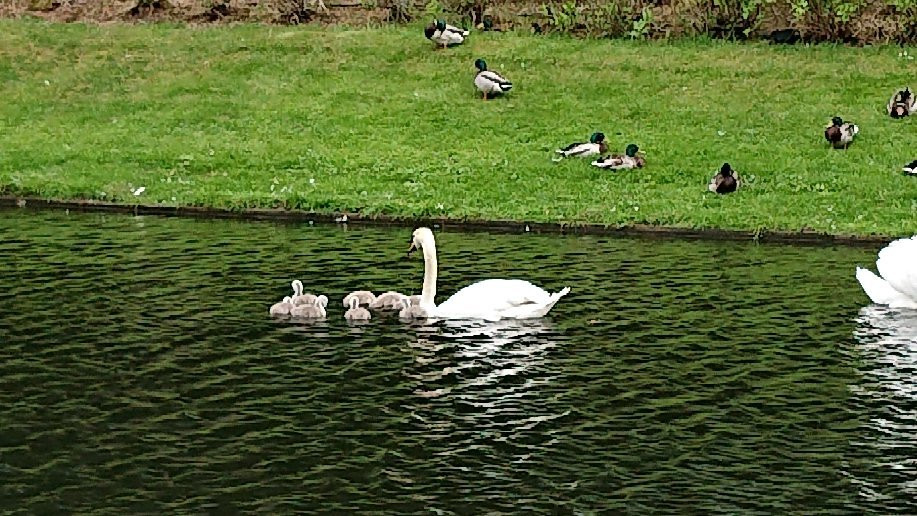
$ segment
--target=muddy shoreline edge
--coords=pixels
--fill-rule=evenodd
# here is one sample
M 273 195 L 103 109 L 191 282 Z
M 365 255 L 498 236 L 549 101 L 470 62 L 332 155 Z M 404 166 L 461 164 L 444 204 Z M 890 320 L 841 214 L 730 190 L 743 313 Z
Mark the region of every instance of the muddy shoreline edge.
M 340 223 L 363 225 L 411 227 L 424 225 L 439 229 L 509 233 L 537 233 L 639 236 L 704 240 L 756 241 L 760 242 L 797 244 L 838 244 L 856 246 L 873 246 L 886 243 L 899 237 L 890 235 L 850 235 L 822 233 L 813 231 L 780 231 L 770 230 L 752 231 L 717 229 L 699 229 L 638 224 L 620 226 L 589 223 L 551 223 L 518 221 L 433 218 L 413 218 L 379 215 L 366 217 L 356 213 L 322 213 L 261 208 L 235 210 L 205 207 L 153 205 L 105 202 L 90 200 L 66 200 L 4 195 L 0 197 L 0 208 L 11 208 L 49 210 L 65 210 L 176 217 L 248 220 L 311 223 Z

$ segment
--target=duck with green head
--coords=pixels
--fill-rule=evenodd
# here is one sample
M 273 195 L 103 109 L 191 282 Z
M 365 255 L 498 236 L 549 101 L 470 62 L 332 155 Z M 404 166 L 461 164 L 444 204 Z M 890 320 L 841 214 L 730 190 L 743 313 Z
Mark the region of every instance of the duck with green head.
M 714 193 L 723 194 L 735 192 L 741 185 L 741 181 L 736 171 L 734 171 L 729 163 L 724 163 L 721 167 L 720 171 L 713 177 L 708 185 L 708 189 Z
M 645 160 L 642 156 L 638 156 L 639 147 L 632 143 L 627 146 L 623 155 L 617 154 L 612 154 L 601 158 L 592 162 L 594 166 L 605 169 L 625 169 L 642 168 L 645 164 Z
M 910 91 L 908 86 L 903 90 L 899 90 L 892 96 L 887 105 L 887 111 L 890 116 L 897 119 L 908 116 L 914 111 L 917 106 L 917 98 Z
M 426 38 L 443 47 L 458 45 L 464 42 L 464 40 L 470 33 L 470 31 L 447 24 L 443 19 L 434 20 L 431 24 L 426 27 L 424 31 Z
M 508 92 L 512 89 L 513 84 L 498 73 L 487 69 L 487 65 L 484 59 L 478 58 L 475 62 L 475 66 L 478 71 L 474 79 L 474 85 L 483 95 L 483 100 L 487 100 L 488 95 L 495 96 Z
M 590 137 L 588 142 L 575 142 L 555 151 L 559 156 L 555 157 L 553 161 L 559 161 L 567 157 L 585 157 L 600 154 L 608 151 L 605 135 L 601 132 L 594 132 Z
M 827 141 L 836 149 L 846 149 L 852 142 L 859 129 L 857 125 L 850 123 L 846 123 L 839 117 L 836 116 L 832 118 L 831 124 L 826 127 L 824 134 Z

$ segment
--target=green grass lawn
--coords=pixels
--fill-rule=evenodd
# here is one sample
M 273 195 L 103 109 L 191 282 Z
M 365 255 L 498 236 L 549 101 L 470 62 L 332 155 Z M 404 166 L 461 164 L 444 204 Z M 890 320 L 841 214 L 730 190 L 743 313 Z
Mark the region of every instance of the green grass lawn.
M 714 42 L 652 43 L 543 37 L 509 33 L 473 33 L 464 46 L 435 51 L 418 26 L 352 30 L 247 25 L 195 28 L 166 25 L 66 25 L 0 20 L 0 189 L 6 193 L 59 198 L 240 208 L 263 207 L 403 216 L 616 224 L 644 223 L 697 228 L 795 230 L 807 228 L 834 234 L 911 235 L 917 227 L 917 178 L 903 176 L 901 166 L 917 157 L 917 119 L 891 120 L 884 112 L 890 93 L 913 78 L 915 62 L 899 57 L 900 48 L 790 47 Z M 591 167 L 586 159 L 552 163 L 553 149 L 603 130 L 614 152 L 635 141 L 646 153 L 646 169 L 614 172 Z M 482 102 L 472 86 L 476 56 L 513 81 L 516 88 L 505 98 Z M 858 123 L 862 131 L 849 151 L 831 150 L 823 138 L 823 127 L 834 114 Z M 706 192 L 706 182 L 725 160 L 746 179 L 746 189 L 724 197 Z M 147 189 L 138 197 L 130 192 L 139 185 Z

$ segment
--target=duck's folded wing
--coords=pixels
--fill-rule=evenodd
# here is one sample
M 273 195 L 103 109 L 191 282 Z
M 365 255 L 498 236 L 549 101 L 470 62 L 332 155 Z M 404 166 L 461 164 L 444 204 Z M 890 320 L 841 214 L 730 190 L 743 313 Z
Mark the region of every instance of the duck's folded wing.
M 709 184 L 708 183 L 708 188 L 710 191 L 715 193 L 719 184 L 722 179 L 722 175 L 718 174 L 714 176 L 713 176 Z
M 567 153 L 574 150 L 577 147 L 582 145 L 586 145 L 586 142 L 575 142 L 563 148 L 557 150 L 556 152 L 561 153 Z
M 479 73 L 486 78 L 502 86 L 511 86 L 512 83 L 493 71 L 484 71 Z
M 612 155 L 607 155 L 609 156 L 602 157 L 592 162 L 592 165 L 602 168 L 606 168 L 610 166 L 615 161 L 616 157 Z
M 583 156 L 598 153 L 598 145 L 590 143 L 583 143 L 578 146 L 570 151 L 567 152 L 567 156 Z
M 610 169 L 617 169 L 628 166 L 628 160 L 624 156 L 616 155 L 611 155 L 604 158 L 601 161 L 600 167 Z
M 445 25 L 445 30 L 452 32 L 458 33 L 460 35 L 467 35 L 468 31 L 465 30 L 461 28 L 448 24 Z

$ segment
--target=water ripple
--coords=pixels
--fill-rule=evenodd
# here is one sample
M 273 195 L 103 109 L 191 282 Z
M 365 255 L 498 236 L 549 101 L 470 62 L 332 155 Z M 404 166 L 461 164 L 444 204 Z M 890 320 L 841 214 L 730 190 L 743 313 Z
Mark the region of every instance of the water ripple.
M 568 284 L 574 290 L 542 321 L 405 322 L 388 313 L 360 325 L 344 322 L 339 300 L 353 288 L 419 293 L 423 262 L 403 259 L 408 230 L 7 211 L 0 221 L 0 402 L 0 512 L 189 513 L 387 512 L 480 513 L 702 513 L 912 514 L 917 512 L 917 314 L 870 307 L 853 279 L 853 266 L 874 262 L 875 250 L 570 236 L 439 233 L 442 295 L 485 277 L 524 277 L 555 291 Z M 267 306 L 287 294 L 292 277 L 331 299 L 328 320 L 307 323 L 267 318 Z

